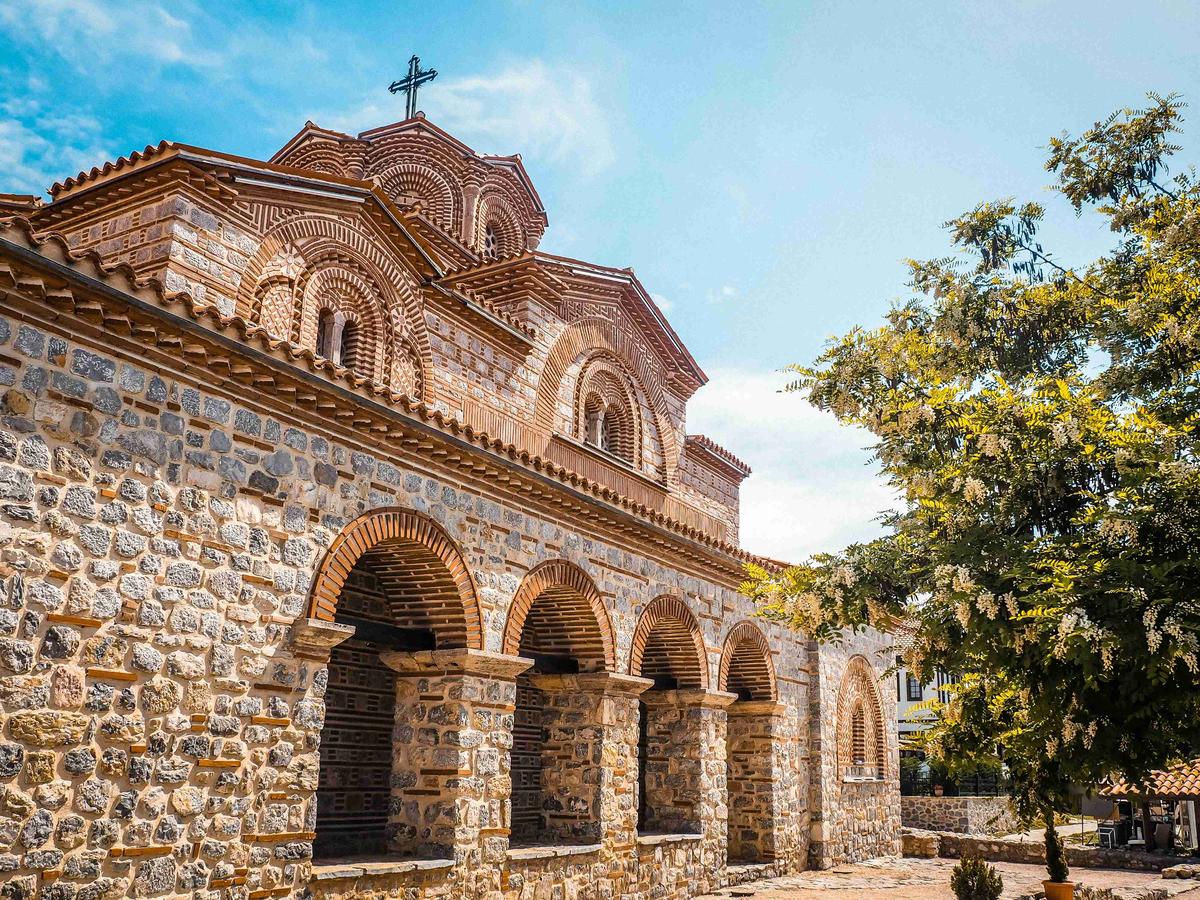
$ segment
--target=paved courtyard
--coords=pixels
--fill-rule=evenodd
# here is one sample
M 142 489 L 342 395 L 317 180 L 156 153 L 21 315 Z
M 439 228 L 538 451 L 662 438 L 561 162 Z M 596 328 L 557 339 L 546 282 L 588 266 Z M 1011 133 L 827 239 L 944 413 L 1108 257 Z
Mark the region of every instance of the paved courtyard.
M 723 890 L 721 894 L 734 897 L 752 897 L 756 900 L 830 900 L 840 895 L 857 900 L 932 900 L 953 897 L 948 884 L 955 861 L 946 859 L 905 859 L 873 860 L 823 871 L 812 871 L 776 879 L 761 881 Z M 1071 872 L 1078 885 L 1111 888 L 1121 898 L 1138 898 L 1151 888 L 1166 888 L 1169 897 L 1187 900 L 1200 900 L 1200 882 L 1162 879 L 1157 873 L 1116 870 L 1090 870 L 1076 869 Z M 1039 866 L 1011 863 L 994 863 L 1004 879 L 1003 900 L 1013 900 L 1040 890 L 1044 869 Z

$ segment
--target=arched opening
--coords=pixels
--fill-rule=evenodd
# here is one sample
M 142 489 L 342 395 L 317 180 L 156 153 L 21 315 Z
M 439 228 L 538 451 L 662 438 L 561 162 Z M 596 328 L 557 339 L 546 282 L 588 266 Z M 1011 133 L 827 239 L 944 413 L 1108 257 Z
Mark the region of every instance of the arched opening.
M 634 425 L 632 413 L 625 402 L 619 400 L 609 404 L 605 410 L 603 418 L 604 426 L 602 440 L 603 450 L 631 465 L 635 462 L 634 441 Z
M 650 603 L 640 618 L 632 644 L 629 674 L 651 679 L 654 685 L 639 696 L 638 814 L 637 826 L 640 833 L 699 833 L 702 829 L 700 800 L 705 750 L 691 705 L 679 692 L 704 689 L 707 685 L 706 659 L 703 638 L 696 620 L 682 599 L 663 595 Z
M 358 373 L 360 367 L 360 328 L 357 322 L 351 320 L 344 323 L 339 343 L 340 347 L 337 362 L 341 365 Z M 365 375 L 369 372 L 359 372 Z
M 499 238 L 497 229 L 494 223 L 489 222 L 485 227 L 483 246 L 483 254 L 486 259 L 491 260 L 497 259 L 499 255 Z
M 328 551 L 318 571 L 308 615 L 354 627 L 354 635 L 332 649 L 325 677 L 325 722 L 321 733 L 314 853 L 319 860 L 362 854 L 445 857 L 453 848 L 455 823 L 439 800 L 444 784 L 427 776 L 428 747 L 422 745 L 418 724 L 426 712 L 413 681 L 396 662 L 437 649 L 480 646 L 478 604 L 461 555 L 438 525 L 414 512 L 394 510 L 368 514 L 349 524 Z
M 549 561 L 529 572 L 514 597 L 505 633 L 504 652 L 534 660 L 532 668 L 517 677 L 511 759 L 511 839 L 518 843 L 591 842 L 600 838 L 600 760 L 580 749 L 595 741 L 588 697 L 579 691 L 579 674 L 613 670 L 613 646 L 610 624 L 599 593 L 586 573 L 566 561 Z
M 338 325 L 335 311 L 327 307 L 319 311 L 318 316 L 315 351 L 316 355 L 337 363 L 339 354 Z
M 852 750 L 851 757 L 853 766 L 865 766 L 867 761 L 867 746 L 865 720 L 865 714 L 861 702 L 856 705 L 851 718 L 851 729 L 852 733 L 851 742 Z
M 861 656 L 855 656 L 849 662 L 839 690 L 837 710 L 837 765 L 842 781 L 867 781 L 884 779 L 887 773 L 886 754 L 886 741 L 877 678 L 869 662 Z
M 733 628 L 726 639 L 721 659 L 720 688 L 740 698 L 729 707 L 727 739 L 727 856 L 729 864 L 769 862 L 775 858 L 775 812 L 774 785 L 776 774 L 776 683 L 769 645 L 761 631 L 750 622 L 742 622 Z

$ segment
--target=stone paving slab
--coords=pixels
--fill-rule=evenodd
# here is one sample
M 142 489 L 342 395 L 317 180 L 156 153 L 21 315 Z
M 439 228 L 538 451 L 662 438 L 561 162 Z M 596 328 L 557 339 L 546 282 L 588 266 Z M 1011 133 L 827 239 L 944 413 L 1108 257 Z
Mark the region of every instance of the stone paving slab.
M 749 883 L 720 891 L 714 897 L 754 898 L 758 900 L 831 900 L 830 894 L 856 900 L 939 900 L 953 897 L 948 883 L 956 860 L 939 859 L 887 858 Z M 1154 890 L 1166 891 L 1165 896 L 1182 900 L 1200 900 L 1200 886 L 1196 882 L 1161 878 L 1157 873 L 1122 870 L 1075 870 L 1072 874 L 1078 885 L 1110 888 L 1120 900 L 1142 900 Z M 1040 891 L 1044 870 L 1041 866 L 1003 862 L 994 864 L 1004 879 L 1003 900 L 1017 900 L 1034 896 Z

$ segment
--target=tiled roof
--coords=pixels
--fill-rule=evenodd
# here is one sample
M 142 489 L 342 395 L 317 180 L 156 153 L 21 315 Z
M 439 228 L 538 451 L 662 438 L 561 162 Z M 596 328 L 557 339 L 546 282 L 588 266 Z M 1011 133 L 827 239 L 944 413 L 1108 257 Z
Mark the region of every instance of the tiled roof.
M 0 217 L 0 239 L 23 245 L 52 262 L 61 262 L 127 296 L 152 298 L 157 306 L 174 315 L 187 317 L 218 333 L 232 331 L 243 344 L 285 357 L 290 364 L 313 373 L 321 372 L 328 380 L 451 435 L 583 493 L 631 513 L 656 526 L 700 544 L 738 563 L 753 562 L 771 569 L 778 568 L 777 562 L 754 554 L 642 504 L 530 450 L 502 440 L 431 407 L 417 399 L 396 392 L 289 341 L 275 337 L 257 325 L 238 316 L 224 316 L 214 305 L 198 302 L 186 292 L 170 292 L 156 279 L 139 279 L 128 264 L 107 265 L 95 251 L 72 251 L 62 235 L 35 231 L 29 220 L 21 216 Z
M 744 476 L 748 476 L 751 472 L 749 465 L 705 435 L 701 434 L 689 434 L 686 438 L 687 442 L 696 444 L 721 459 Z
M 1200 757 L 1165 770 L 1159 770 L 1151 773 L 1145 786 L 1141 788 L 1122 779 L 1099 789 L 1099 795 L 1109 797 L 1127 797 L 1136 796 L 1147 797 L 1178 798 L 1183 797 L 1200 798 Z
M 94 167 L 87 172 L 81 171 L 77 175 L 55 183 L 48 189 L 51 196 L 55 198 L 102 176 L 134 166 L 143 161 L 162 154 L 174 148 L 173 142 L 163 141 L 156 145 L 148 145 L 143 150 L 134 152 L 127 156 L 123 156 L 114 161 L 106 162 L 100 167 Z

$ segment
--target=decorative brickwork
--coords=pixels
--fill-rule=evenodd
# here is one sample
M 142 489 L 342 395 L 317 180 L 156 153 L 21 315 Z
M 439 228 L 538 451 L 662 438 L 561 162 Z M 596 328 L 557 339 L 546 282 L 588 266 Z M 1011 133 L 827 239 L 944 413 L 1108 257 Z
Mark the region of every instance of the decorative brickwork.
M 849 661 L 839 689 L 837 711 L 837 749 L 838 769 L 844 779 L 863 778 L 886 778 L 888 765 L 883 707 L 879 695 L 877 677 L 866 658 L 856 655 Z
M 572 657 L 584 670 L 616 670 L 611 626 L 604 602 L 591 578 L 577 566 L 565 560 L 552 560 L 541 564 L 526 575 L 512 600 L 503 641 L 503 652 L 513 655 L 543 655 Z
M 774 667 L 768 642 L 760 629 L 750 622 L 742 622 L 732 629 L 726 639 L 721 657 L 719 683 L 721 690 L 735 693 L 741 700 L 772 701 L 777 697 Z
M 433 631 L 440 648 L 462 647 L 481 648 L 480 612 L 474 586 L 462 554 L 441 526 L 421 514 L 401 509 L 387 509 L 368 512 L 347 525 L 330 545 L 318 567 L 309 605 L 309 616 L 333 622 L 346 578 L 360 561 L 364 561 L 378 574 L 392 624 L 397 627 Z
M 630 656 L 630 673 L 657 681 L 664 680 L 670 682 L 670 687 L 701 689 L 708 687 L 708 669 L 703 636 L 692 612 L 682 600 L 673 596 L 663 596 L 654 599 L 643 611 L 633 637 Z
M 479 156 L 420 118 L 351 137 L 309 125 L 270 163 L 169 143 L 66 180 L 44 205 L 16 199 L 0 212 L 0 862 L 6 896 L 70 900 L 138 897 L 531 900 L 548 897 L 684 899 L 740 879 L 898 850 L 894 725 L 884 722 L 885 779 L 846 783 L 837 770 L 837 703 L 849 658 L 886 659 L 888 640 L 869 632 L 820 648 L 755 613 L 738 588 L 746 561 L 774 565 L 737 547 L 737 487 L 748 469 L 714 442 L 685 437 L 686 402 L 705 377 L 632 273 L 533 251 L 546 217 L 518 159 Z M 591 389 L 619 414 L 615 454 L 578 441 L 575 399 Z M 869 713 L 850 713 L 851 745 L 869 755 Z M 489 223 L 498 257 L 488 262 L 480 258 Z

